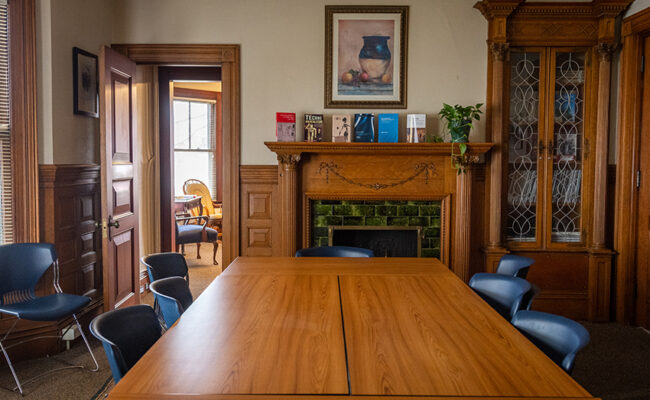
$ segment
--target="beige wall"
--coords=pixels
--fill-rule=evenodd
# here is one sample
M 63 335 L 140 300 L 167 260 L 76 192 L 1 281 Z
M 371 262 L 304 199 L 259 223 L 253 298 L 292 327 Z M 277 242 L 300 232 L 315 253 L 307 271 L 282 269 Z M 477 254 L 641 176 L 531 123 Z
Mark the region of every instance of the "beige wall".
M 428 113 L 428 127 L 437 132 L 437 121 L 433 119 L 444 102 L 466 104 L 484 102 L 486 93 L 486 51 L 487 23 L 481 14 L 472 7 L 476 0 L 357 0 L 353 1 L 335 0 L 242 0 L 238 1 L 218 0 L 115 0 L 112 43 L 233 43 L 241 45 L 242 117 L 242 164 L 271 164 L 278 161 L 262 142 L 275 140 L 275 111 L 295 112 L 300 119 L 305 112 L 320 112 L 330 115 L 341 111 L 323 108 L 324 40 L 324 5 L 329 4 L 410 4 L 410 19 L 408 65 L 408 110 L 397 110 L 404 115 L 408 112 Z M 479 124 L 471 139 L 477 141 L 484 139 L 484 124 Z M 400 123 L 403 130 L 405 123 L 403 117 Z M 364 111 L 382 112 L 376 109 Z
M 60 164 L 75 163 L 86 164 L 99 162 L 98 148 L 99 130 L 99 119 L 73 114 L 72 49 L 75 46 L 97 55 L 101 44 L 110 44 L 112 33 L 112 2 L 104 0 L 37 0 L 37 22 L 38 99 L 39 162 L 47 164 Z

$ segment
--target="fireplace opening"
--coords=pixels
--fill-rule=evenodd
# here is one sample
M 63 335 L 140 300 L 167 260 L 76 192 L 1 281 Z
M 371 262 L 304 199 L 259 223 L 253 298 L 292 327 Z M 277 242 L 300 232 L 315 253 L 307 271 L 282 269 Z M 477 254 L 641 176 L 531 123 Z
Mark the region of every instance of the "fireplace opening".
M 309 245 L 313 247 L 327 246 L 345 239 L 348 246 L 356 243 L 358 247 L 369 247 L 358 242 L 369 235 L 376 236 L 383 243 L 387 243 L 385 237 L 390 236 L 404 235 L 410 238 L 404 240 L 412 245 L 407 256 L 414 257 L 422 257 L 441 258 L 441 250 L 443 217 L 441 200 L 352 199 L 348 200 L 336 199 L 309 199 L 307 218 L 311 225 L 308 234 Z M 397 256 L 405 253 L 406 248 L 397 253 L 392 250 L 394 245 L 384 244 L 384 248 L 389 246 L 391 251 L 379 249 L 373 249 L 378 256 Z M 331 242 L 330 229 L 337 229 L 336 235 L 357 235 L 357 239 L 342 237 Z M 366 227 L 376 231 L 384 230 L 384 232 L 375 232 L 371 234 L 367 231 L 358 231 Z
M 376 257 L 421 257 L 421 246 L 422 228 L 417 226 L 328 226 L 328 237 L 330 246 L 347 246 L 358 247 L 372 250 Z

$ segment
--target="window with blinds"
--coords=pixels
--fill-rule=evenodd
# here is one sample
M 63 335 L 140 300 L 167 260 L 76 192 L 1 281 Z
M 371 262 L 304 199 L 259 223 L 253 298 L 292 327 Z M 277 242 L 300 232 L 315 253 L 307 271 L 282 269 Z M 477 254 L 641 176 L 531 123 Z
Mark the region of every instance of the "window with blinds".
M 5 244 L 13 241 L 13 233 L 12 186 L 12 163 L 11 158 L 12 148 L 11 143 L 10 98 L 9 41 L 8 18 L 8 7 L 7 0 L 0 0 L 0 243 Z
M 174 171 L 175 195 L 183 195 L 183 183 L 189 179 L 197 179 L 205 183 L 209 188 L 214 201 L 217 185 L 215 151 L 215 140 L 216 130 L 215 119 L 216 113 L 214 101 L 183 100 L 173 99 L 174 143 Z

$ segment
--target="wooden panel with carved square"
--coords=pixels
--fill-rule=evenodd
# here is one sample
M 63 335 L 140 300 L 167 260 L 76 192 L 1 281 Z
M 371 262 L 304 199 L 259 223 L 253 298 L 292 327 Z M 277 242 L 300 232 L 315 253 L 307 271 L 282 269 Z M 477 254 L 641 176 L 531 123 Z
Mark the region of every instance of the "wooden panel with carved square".
M 270 220 L 272 215 L 271 206 L 271 192 L 248 192 L 248 219 L 266 219 Z

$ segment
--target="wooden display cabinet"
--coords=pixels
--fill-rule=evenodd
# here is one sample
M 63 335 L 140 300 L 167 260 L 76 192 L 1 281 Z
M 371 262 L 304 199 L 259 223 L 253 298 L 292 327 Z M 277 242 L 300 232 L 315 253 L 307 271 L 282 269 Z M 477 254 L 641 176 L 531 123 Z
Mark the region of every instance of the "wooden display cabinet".
M 629 4 L 631 0 L 597 0 L 587 3 L 530 3 L 519 0 L 482 0 L 475 5 L 488 20 L 488 52 L 487 139 L 495 145 L 490 155 L 486 213 L 488 230 L 484 252 L 487 271 L 494 272 L 501 257 L 507 253 L 526 255 L 536 259 L 528 278 L 543 288 L 533 307 L 573 318 L 605 321 L 610 319 L 610 293 L 613 253 L 605 244 L 605 207 L 608 147 L 611 58 L 615 45 L 615 19 Z

